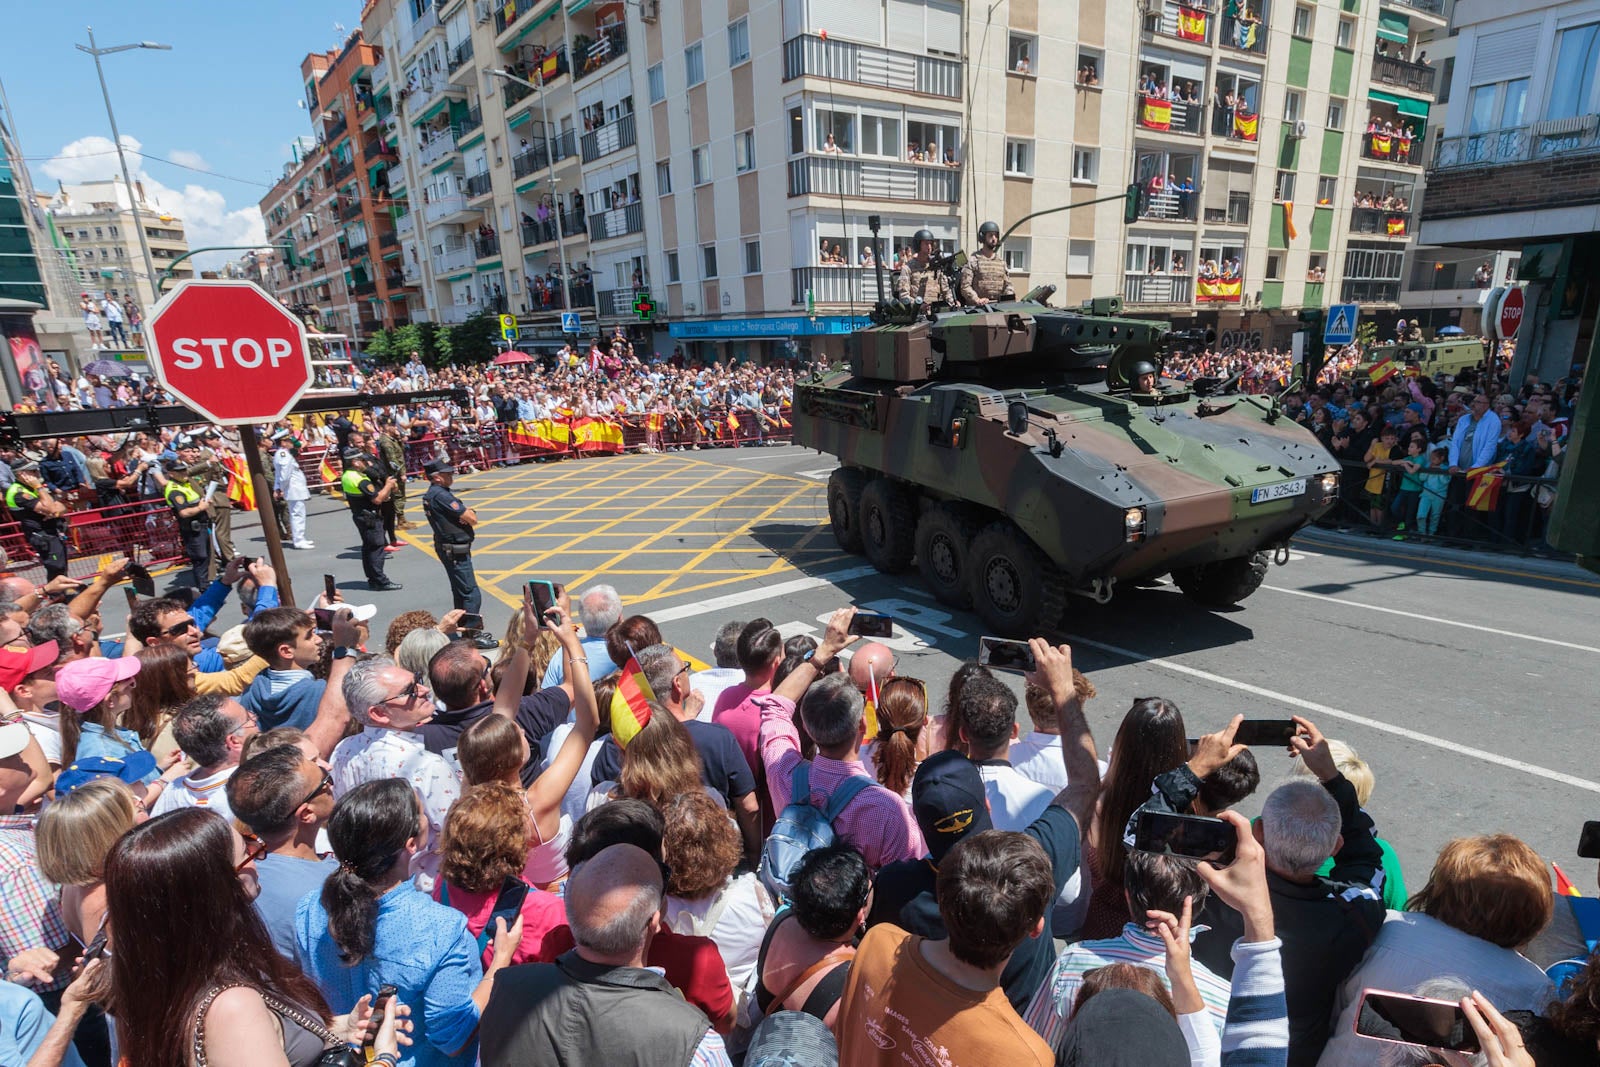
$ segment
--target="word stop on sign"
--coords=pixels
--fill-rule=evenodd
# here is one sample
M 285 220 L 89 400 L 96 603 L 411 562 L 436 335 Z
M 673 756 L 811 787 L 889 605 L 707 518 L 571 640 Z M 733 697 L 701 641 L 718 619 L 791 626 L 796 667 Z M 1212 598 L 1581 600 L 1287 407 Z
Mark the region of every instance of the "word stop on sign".
M 209 352 L 209 361 L 215 369 L 225 369 L 231 365 L 246 369 L 254 369 L 262 366 L 264 362 L 275 368 L 294 351 L 289 339 L 275 337 L 265 338 L 265 350 L 262 343 L 252 338 L 200 338 L 180 337 L 172 341 L 173 367 L 182 370 L 196 370 L 208 362 L 206 355 L 199 350 L 203 348 Z

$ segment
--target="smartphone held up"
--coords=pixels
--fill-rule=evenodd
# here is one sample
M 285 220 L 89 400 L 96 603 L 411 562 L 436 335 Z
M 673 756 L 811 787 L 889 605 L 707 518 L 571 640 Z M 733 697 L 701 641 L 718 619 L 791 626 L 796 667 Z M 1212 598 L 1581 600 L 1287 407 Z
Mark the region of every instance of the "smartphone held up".
M 978 664 L 992 668 L 1027 673 L 1033 672 L 1037 666 L 1033 652 L 1027 642 L 982 635 L 979 641 Z
M 1208 862 L 1218 867 L 1230 867 L 1237 857 L 1237 836 L 1233 825 L 1222 819 L 1149 810 L 1139 812 L 1135 828 L 1134 850 Z

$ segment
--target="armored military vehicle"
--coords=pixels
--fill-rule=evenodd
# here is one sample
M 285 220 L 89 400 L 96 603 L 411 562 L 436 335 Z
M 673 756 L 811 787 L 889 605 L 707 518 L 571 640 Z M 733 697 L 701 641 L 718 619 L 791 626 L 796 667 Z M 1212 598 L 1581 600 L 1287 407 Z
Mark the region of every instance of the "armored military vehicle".
M 1260 587 L 1271 550 L 1284 563 L 1290 536 L 1331 507 L 1337 498 L 1339 464 L 1312 435 L 1283 414 L 1270 397 L 1230 393 L 1234 381 L 1185 384 L 1152 373 L 1173 345 L 1205 343 L 1205 337 L 1173 334 L 1165 323 L 1125 317 L 1118 298 L 1096 300 L 1075 311 L 1048 306 L 1054 287 L 1041 287 L 1019 301 L 934 312 L 906 305 L 878 305 L 873 325 L 852 335 L 850 367 L 797 383 L 793 415 L 795 441 L 840 459 L 827 487 L 833 535 L 845 550 L 862 553 L 882 572 L 901 572 L 915 564 L 929 590 L 945 603 L 972 608 L 995 634 L 1025 638 L 1063 620 L 1073 593 L 1109 601 L 1116 587 L 1169 574 L 1190 598 L 1214 608 L 1238 603 Z
M 1373 370 L 1389 362 L 1400 374 L 1415 374 L 1431 378 L 1440 374 L 1458 375 L 1465 370 L 1481 367 L 1485 360 L 1486 350 L 1484 342 L 1476 337 L 1463 336 L 1427 342 L 1416 341 L 1376 346 L 1367 350 L 1365 360 L 1346 373 L 1352 384 L 1365 385 L 1372 380 Z

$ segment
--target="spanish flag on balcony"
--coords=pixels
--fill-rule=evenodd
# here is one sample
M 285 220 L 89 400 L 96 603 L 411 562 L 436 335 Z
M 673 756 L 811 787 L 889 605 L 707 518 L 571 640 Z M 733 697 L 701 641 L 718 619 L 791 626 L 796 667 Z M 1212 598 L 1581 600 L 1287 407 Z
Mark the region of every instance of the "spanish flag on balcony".
M 1204 42 L 1207 38 L 1207 13 L 1203 10 L 1180 6 L 1178 16 L 1177 35 L 1181 39 Z
M 1170 101 L 1152 97 L 1145 97 L 1141 117 L 1141 125 L 1150 129 L 1165 131 L 1170 129 L 1172 109 Z
M 1222 278 L 1207 279 L 1199 277 L 1196 284 L 1196 301 L 1201 302 L 1238 302 L 1242 295 L 1242 280 L 1237 278 L 1230 279 Z
M 1387 156 L 1392 152 L 1392 138 L 1386 134 L 1373 133 L 1370 138 L 1371 150 L 1374 155 Z
M 1497 510 L 1504 481 L 1503 471 L 1506 464 L 1502 461 L 1497 463 L 1471 469 L 1467 473 L 1467 493 L 1466 504 L 1468 508 L 1483 512 L 1491 512 Z
M 1258 30 L 1260 25 L 1259 20 L 1252 19 L 1248 21 L 1241 17 L 1236 24 L 1235 41 L 1237 47 L 1244 50 L 1252 49 L 1256 43 Z
M 1236 111 L 1233 120 L 1234 133 L 1240 138 L 1247 141 L 1256 141 L 1258 137 L 1259 116 Z
M 228 473 L 227 496 L 235 507 L 245 510 L 256 510 L 254 486 L 244 457 L 231 455 L 222 459 L 222 463 Z
M 1392 360 L 1385 358 L 1372 366 L 1369 372 L 1369 379 L 1372 385 L 1382 385 L 1396 375 L 1399 369 Z
M 1405 235 L 1406 231 L 1406 222 L 1405 218 L 1391 217 L 1386 220 L 1386 231 L 1389 236 Z

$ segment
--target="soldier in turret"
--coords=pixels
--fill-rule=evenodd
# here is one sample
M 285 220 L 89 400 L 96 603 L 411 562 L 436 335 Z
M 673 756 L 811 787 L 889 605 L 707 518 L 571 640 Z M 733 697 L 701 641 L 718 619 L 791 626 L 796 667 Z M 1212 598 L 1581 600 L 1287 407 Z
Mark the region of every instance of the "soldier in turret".
M 917 231 L 913 237 L 914 257 L 903 266 L 896 278 L 894 292 L 898 299 L 911 301 L 927 308 L 937 305 L 951 305 L 955 301 L 947 275 L 932 264 L 937 242 L 932 232 L 925 228 Z
M 962 303 L 968 306 L 985 304 L 995 300 L 1015 300 L 1015 292 L 1009 280 L 1007 268 L 999 251 L 1000 229 L 997 223 L 986 220 L 978 230 L 981 248 L 970 257 L 960 270 L 958 290 Z

